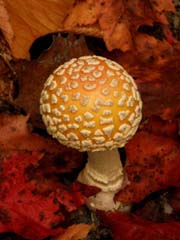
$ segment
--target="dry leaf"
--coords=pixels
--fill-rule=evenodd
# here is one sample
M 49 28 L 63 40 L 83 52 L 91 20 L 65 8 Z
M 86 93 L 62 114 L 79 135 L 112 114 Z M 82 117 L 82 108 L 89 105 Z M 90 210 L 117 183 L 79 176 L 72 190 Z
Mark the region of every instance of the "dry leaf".
M 0 58 L 0 96 L 1 100 L 13 101 L 12 100 L 12 98 L 14 90 L 13 82 L 11 78 L 12 78 L 12 74 L 10 70 L 3 59 L 4 58 Z
M 44 82 L 53 71 L 60 65 L 74 57 L 79 57 L 83 55 L 87 55 L 91 54 L 86 45 L 85 39 L 82 37 L 78 38 L 72 34 L 70 34 L 65 38 L 59 35 L 54 38 L 53 42 L 51 47 L 46 51 L 36 60 L 30 62 L 24 61 L 18 61 L 15 66 L 16 72 L 18 77 L 19 89 L 19 93 L 17 97 L 14 102 L 17 105 L 24 109 L 27 114 L 30 114 L 31 120 L 34 126 L 43 128 L 42 120 L 39 111 L 39 104 L 40 94 L 43 88 Z
M 143 39 L 139 38 L 139 42 L 140 46 L 139 49 L 140 53 L 134 52 L 135 53 L 130 52 L 123 54 L 117 52 L 113 55 L 108 53 L 104 55 L 114 60 L 123 66 L 131 75 L 135 80 L 137 84 L 142 98 L 143 104 L 143 117 L 144 119 L 148 118 L 153 115 L 160 116 L 163 120 L 168 120 L 176 118 L 180 115 L 180 86 L 179 81 L 180 67 L 179 69 L 180 61 L 180 44 L 177 44 L 175 48 L 173 49 L 168 46 L 167 42 L 161 41 L 157 41 L 149 36 Z
M 133 214 L 124 214 L 117 211 L 113 212 L 101 212 L 100 215 L 104 224 L 110 228 L 112 232 L 113 238 L 113 240 L 165 240 L 163 239 L 170 240 L 179 240 L 180 232 L 180 223 L 178 222 L 172 221 L 161 223 L 163 222 L 154 222 L 145 220 L 142 218 Z
M 157 11 L 159 12 L 166 11 L 174 11 L 174 7 L 173 2 L 172 0 L 165 0 L 167 1 L 161 0 L 153 0 L 153 1 L 151 0 L 152 7 Z
M 13 55 L 17 58 L 29 58 L 29 49 L 34 40 L 39 37 L 51 32 L 57 32 L 62 27 L 62 23 L 67 15 L 70 8 L 71 10 L 74 0 L 61 1 L 55 0 L 56 1 L 46 0 L 47 1 L 39 0 L 28 0 L 24 1 L 18 0 L 5 0 L 7 1 L 0 0 L 0 26 L 10 46 Z
M 126 51 L 133 48 L 132 41 L 140 26 L 143 25 L 152 25 L 157 22 L 164 27 L 168 28 L 168 24 L 165 13 L 168 11 L 175 11 L 172 1 L 166 0 L 156 3 L 156 1 L 140 0 L 127 1 L 103 0 L 99 1 L 91 0 L 82 1 L 74 0 L 63 1 L 53 0 L 55 1 L 31 0 L 22 1 L 20 0 L 0 0 L 0 11 L 1 15 L 0 20 L 0 27 L 11 49 L 13 56 L 17 58 L 29 58 L 29 49 L 35 39 L 46 34 L 59 31 L 89 34 L 89 35 L 103 37 L 107 46 L 108 50 L 112 50 L 116 48 Z
M 179 73 L 180 73 L 179 66 L 180 60 L 179 53 L 178 49 L 171 57 L 167 58 L 165 62 L 161 64 L 150 64 L 145 68 L 142 67 L 138 74 L 132 74 L 137 80 L 138 86 L 142 97 L 143 103 L 143 111 L 144 117 L 149 117 L 152 115 L 156 115 L 161 116 L 161 118 L 166 120 L 175 118 L 179 116 L 180 112 L 180 94 Z
M 152 26 L 156 22 L 162 24 L 162 28 L 168 25 L 168 22 L 165 15 L 165 12 L 170 11 L 175 11 L 175 10 L 172 0 L 166 0 L 156 3 L 156 1 L 140 0 L 120 1 L 112 0 L 103 0 L 99 1 L 93 0 L 88 0 L 84 1 L 76 1 L 76 5 L 70 11 L 68 16 L 65 20 L 64 24 L 64 28 L 70 31 L 78 27 L 80 28 L 84 26 L 92 26 L 96 25 L 99 29 L 99 35 L 103 37 L 107 47 L 110 51 L 114 49 L 120 49 L 123 51 L 133 49 L 133 39 L 137 32 L 140 26 L 148 25 Z
M 89 232 L 91 230 L 95 228 L 94 225 L 83 224 L 83 223 L 81 224 L 75 224 L 71 226 L 66 229 L 65 233 L 64 233 L 58 237 L 57 237 L 52 240 L 79 240 L 85 238 Z
M 173 186 L 180 186 L 180 171 L 179 167 L 180 155 L 180 143 L 179 141 L 166 136 L 156 135 L 154 133 L 143 131 L 139 131 L 126 145 L 126 151 L 128 162 L 126 163 L 125 170 L 127 174 L 129 180 L 129 184 L 124 187 L 116 196 L 119 201 L 128 202 L 139 202 L 149 195 L 150 193 Z M 166 127 L 164 130 L 167 129 L 168 123 Z M 170 129 L 171 127 L 170 123 L 169 125 Z
M 31 132 L 31 130 L 27 122 L 28 120 L 28 116 L 16 115 L 0 114 L 0 147 L 1 153 L 9 151 L 27 151 L 29 152 L 34 151 L 39 152 L 43 152 L 44 156 L 41 163 L 44 168 L 43 172 L 44 174 L 61 172 L 69 172 L 73 169 L 79 168 L 83 162 L 82 157 L 82 153 L 79 152 L 73 149 L 70 149 L 62 145 L 55 140 L 48 136 L 40 136 L 39 134 Z M 57 164 L 57 159 L 59 160 L 58 163 L 60 164 Z

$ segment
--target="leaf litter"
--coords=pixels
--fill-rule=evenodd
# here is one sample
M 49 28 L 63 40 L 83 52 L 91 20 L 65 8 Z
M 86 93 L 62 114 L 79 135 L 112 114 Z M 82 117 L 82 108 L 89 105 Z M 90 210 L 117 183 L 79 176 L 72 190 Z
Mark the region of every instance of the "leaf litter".
M 0 232 L 14 232 L 28 239 L 42 239 L 54 235 L 59 239 L 63 239 L 63 235 L 70 239 L 78 239 L 79 235 L 75 236 L 77 227 L 77 232 L 81 229 L 81 225 L 66 226 L 69 215 L 85 204 L 86 197 L 97 192 L 99 190 L 80 185 L 75 181 L 77 172 L 83 167 L 85 160 L 83 155 L 71 149 L 66 148 L 50 138 L 45 132 L 39 113 L 39 97 L 42 86 L 49 73 L 60 64 L 71 58 L 93 53 L 87 47 L 85 38 L 72 35 L 65 37 L 55 34 L 52 46 L 41 54 L 39 58 L 31 61 L 23 60 L 15 60 L 11 61 L 13 69 L 17 75 L 19 86 L 19 92 L 16 97 L 9 98 L 2 94 L 2 100 L 7 100 L 18 108 L 23 109 L 27 115 L 0 114 L 1 179 L 1 204 L 0 211 L 1 219 Z M 179 102 L 179 45 L 168 30 L 165 16 L 160 11 L 173 10 L 172 1 L 153 1 L 153 7 L 158 14 L 142 18 L 142 9 L 138 1 L 134 1 L 135 6 L 133 10 L 138 18 L 132 23 L 137 27 L 143 24 L 152 25 L 155 19 L 161 22 L 164 36 L 160 39 L 137 31 L 133 40 L 137 47 L 133 50 L 124 52 L 117 50 L 112 52 L 102 49 L 102 55 L 107 56 L 123 65 L 135 78 L 142 96 L 144 105 L 143 112 L 143 122 L 139 131 L 126 147 L 126 152 L 128 159 L 125 166 L 130 183 L 115 196 L 120 201 L 141 203 L 150 194 L 163 189 L 175 189 L 170 202 L 175 213 L 179 212 L 179 157 L 179 113 L 180 109 Z M 166 223 L 160 223 L 141 219 L 149 207 L 148 203 L 146 208 L 140 207 L 142 211 L 124 215 L 120 213 L 102 213 L 102 222 L 112 231 L 113 239 L 129 239 L 136 240 L 141 238 L 148 239 L 163 239 L 165 235 L 168 239 L 175 240 L 179 238 L 178 221 L 170 221 Z M 104 14 L 101 20 L 101 26 L 104 32 L 104 37 L 110 33 L 105 31 L 108 25 L 107 19 Z M 67 173 L 71 175 L 76 172 L 73 179 L 62 180 Z M 112 39 L 116 43 L 118 38 L 115 34 Z M 87 230 L 83 237 L 90 236 Z M 8 94 L 13 90 L 7 86 Z M 121 24 L 118 31 L 125 29 Z M 58 165 L 56 159 L 60 159 Z M 93 225 L 89 224 L 88 229 Z M 109 41 L 107 36 L 106 43 Z M 111 9 L 110 13 L 115 10 Z

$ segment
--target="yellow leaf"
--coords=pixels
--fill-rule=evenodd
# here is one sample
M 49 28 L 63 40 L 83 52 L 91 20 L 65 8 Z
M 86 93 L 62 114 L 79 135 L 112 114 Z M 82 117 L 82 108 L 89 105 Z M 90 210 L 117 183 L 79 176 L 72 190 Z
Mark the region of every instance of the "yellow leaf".
M 91 229 L 93 229 L 96 227 L 93 225 L 86 224 L 80 223 L 82 224 L 75 224 L 67 228 L 67 229 L 64 234 L 62 234 L 59 236 L 53 239 L 54 240 L 79 240 L 85 238 Z

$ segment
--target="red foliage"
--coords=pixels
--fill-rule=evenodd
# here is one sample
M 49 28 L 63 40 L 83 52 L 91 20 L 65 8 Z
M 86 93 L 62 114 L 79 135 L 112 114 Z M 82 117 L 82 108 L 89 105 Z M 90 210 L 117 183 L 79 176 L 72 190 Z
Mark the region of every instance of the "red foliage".
M 0 183 L 0 232 L 5 232 L 9 231 L 14 232 L 28 239 L 33 240 L 42 239 L 50 235 L 56 235 L 64 230 L 61 228 L 53 228 L 64 221 L 64 216 L 61 212 L 62 207 L 65 207 L 68 212 L 76 209 L 85 203 L 86 197 L 81 192 L 81 185 L 74 184 L 74 186 L 67 188 L 61 184 L 56 184 L 56 189 L 51 190 L 51 184 L 49 184 L 49 191 L 47 191 L 47 186 L 45 192 L 38 191 L 37 185 L 35 180 L 29 180 L 25 170 L 32 165 L 37 165 L 43 154 L 37 152 L 29 153 L 20 153 L 15 153 L 3 159 L 3 161 L 1 165 L 2 169 Z M 44 180 L 45 184 L 48 186 L 47 180 Z M 43 186 L 42 181 L 40 186 Z
M 28 124 L 29 116 L 17 115 L 12 115 L 0 113 L 0 147 L 1 151 L 30 151 L 28 152 L 34 151 L 43 152 L 43 157 L 41 161 L 44 168 L 44 173 L 55 172 L 71 172 L 72 170 L 81 166 L 82 160 L 82 153 L 72 149 L 69 149 L 50 137 L 51 136 L 42 136 L 38 134 L 31 131 L 31 126 L 32 125 Z M 56 164 L 56 167 L 53 163 L 54 159 L 63 159 L 63 166 Z
M 24 171 L 26 167 L 30 164 L 36 164 L 43 154 L 35 153 L 30 154 L 28 153 L 23 154 L 14 154 L 8 158 L 4 159 L 2 166 L 1 178 L 0 205 L 1 218 L 0 227 L 0 232 L 5 232 L 9 231 L 14 232 L 28 239 L 35 240 L 44 238 L 50 235 L 56 234 L 62 231 L 62 229 L 55 230 L 54 231 L 52 227 L 58 223 L 63 220 L 63 216 L 56 213 L 59 208 L 58 204 L 55 204 L 54 199 L 53 193 L 46 198 L 41 195 L 35 193 L 33 184 L 27 181 Z
M 104 224 L 108 226 L 111 230 L 113 235 L 113 239 L 116 240 L 142 240 L 140 239 L 147 240 L 179 240 L 180 234 L 180 222 L 154 223 L 156 222 L 147 221 L 135 215 L 131 214 L 127 215 L 117 212 L 108 212 L 110 213 L 101 212 L 100 215 Z
M 155 116 L 152 116 L 148 121 L 145 125 L 144 123 L 143 130 L 149 131 L 148 132 L 158 136 L 158 135 L 173 138 L 177 138 L 178 136 L 178 130 L 179 126 L 178 125 L 178 121 L 174 120 L 170 120 L 170 121 L 163 120 L 159 117 Z
M 28 125 L 29 116 L 17 115 L 16 115 L 1 113 L 0 116 L 0 148 L 3 150 L 13 150 L 38 151 L 42 151 L 45 153 L 47 152 L 52 153 L 56 153 L 64 150 L 65 147 L 59 144 L 58 145 L 56 141 L 54 141 L 50 138 L 43 137 L 35 133 L 31 133 L 31 127 L 32 126 Z
M 179 52 L 179 51 L 172 57 L 167 58 L 166 61 L 162 62 L 158 64 L 148 64 L 146 68 L 140 67 L 139 72 L 132 74 L 137 80 L 138 87 L 143 101 L 143 117 L 149 117 L 155 115 L 160 116 L 162 119 L 167 120 L 173 119 L 179 115 L 180 111 L 180 107 L 179 94 L 180 90 L 179 77 L 179 65 L 180 61 Z
M 176 188 L 175 190 L 174 188 L 171 194 L 170 203 L 172 207 L 176 212 L 180 213 L 180 188 Z
M 82 159 L 81 154 L 74 150 L 65 147 L 49 137 L 44 137 L 30 131 L 30 129 L 27 123 L 28 117 L 17 115 L 0 114 L 0 144 L 1 156 L 0 195 L 0 232 L 4 232 L 11 231 L 31 240 L 35 240 L 42 239 L 50 235 L 55 235 L 64 230 L 61 228 L 53 228 L 65 220 L 64 214 L 73 211 L 86 202 L 86 197 L 98 191 L 96 189 L 86 187 L 82 184 L 74 183 L 70 186 L 66 186 L 59 182 L 58 178 L 55 177 L 55 173 L 71 172 L 73 168 L 78 168 Z M 57 158 L 61 163 L 61 158 L 63 163 L 57 164 Z
M 180 186 L 180 170 L 179 166 L 180 158 L 180 143 L 176 140 L 166 136 L 159 136 L 154 134 L 154 130 L 159 129 L 156 125 L 150 130 L 153 132 L 144 131 L 144 130 L 137 133 L 132 140 L 129 141 L 126 146 L 127 157 L 128 161 L 125 167 L 130 183 L 123 189 L 117 194 L 117 199 L 124 202 L 138 202 L 143 199 L 152 192 L 172 186 Z M 164 132 L 159 130 L 158 130 L 159 134 Z M 172 131 L 170 127 L 168 134 Z M 165 129 L 168 127 L 165 125 Z M 171 124 L 168 126 L 172 126 Z
M 151 36 L 147 35 L 147 36 L 140 34 L 137 34 L 136 37 L 138 41 L 139 47 L 139 53 L 135 52 L 128 52 L 124 54 L 119 52 L 109 53 L 105 53 L 104 56 L 108 57 L 114 60 L 125 67 L 126 70 L 132 75 L 136 82 L 143 102 L 143 118 L 146 119 L 154 115 L 159 116 L 165 120 L 171 120 L 179 117 L 180 113 L 180 86 L 179 82 L 180 68 L 180 43 L 176 44 L 175 48 L 169 47 L 169 43 L 162 41 L 158 41 Z
M 63 205 L 68 212 L 70 212 L 76 209 L 82 205 L 86 202 L 86 197 L 96 194 L 99 190 L 96 187 L 86 186 L 82 184 L 75 182 L 69 187 L 61 186 L 61 188 L 57 189 L 56 193 L 56 197 L 59 203 Z

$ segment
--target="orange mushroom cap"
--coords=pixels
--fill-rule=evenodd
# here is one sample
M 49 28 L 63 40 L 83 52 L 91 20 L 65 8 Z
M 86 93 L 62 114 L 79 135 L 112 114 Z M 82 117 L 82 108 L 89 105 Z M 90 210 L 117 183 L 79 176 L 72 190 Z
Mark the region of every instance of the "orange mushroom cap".
M 49 133 L 61 143 L 69 147 L 75 148 L 81 151 L 98 151 L 109 150 L 124 146 L 129 139 L 133 136 L 137 129 L 141 120 L 142 114 L 142 102 L 136 85 L 133 79 L 124 68 L 115 62 L 100 56 L 84 56 L 79 58 L 74 58 L 60 66 L 51 74 L 45 83 L 41 94 L 40 103 L 40 113 Z

